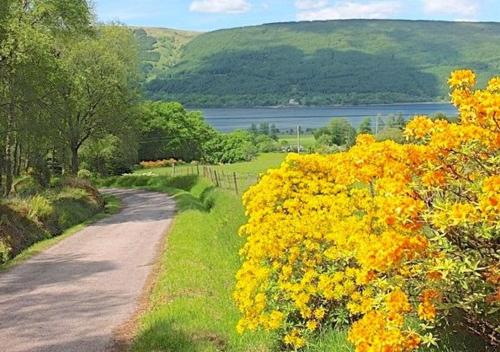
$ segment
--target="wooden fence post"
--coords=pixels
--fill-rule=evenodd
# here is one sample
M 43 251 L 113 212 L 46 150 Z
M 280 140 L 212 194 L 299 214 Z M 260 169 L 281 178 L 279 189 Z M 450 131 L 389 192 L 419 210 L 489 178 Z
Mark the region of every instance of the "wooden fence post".
M 218 178 L 217 172 L 218 171 L 214 170 L 215 182 L 217 187 L 221 187 L 220 186 Z
M 233 172 L 233 177 L 235 190 L 236 194 L 239 194 L 237 180 L 236 172 Z

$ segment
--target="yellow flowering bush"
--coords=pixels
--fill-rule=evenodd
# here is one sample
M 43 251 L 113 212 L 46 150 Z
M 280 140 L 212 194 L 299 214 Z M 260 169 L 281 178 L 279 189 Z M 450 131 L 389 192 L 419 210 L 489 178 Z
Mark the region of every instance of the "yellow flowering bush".
M 175 166 L 176 164 L 180 164 L 184 163 L 180 160 L 171 159 L 167 160 L 148 161 L 144 161 L 140 162 L 141 167 L 145 169 L 158 168 Z
M 452 100 L 459 110 L 461 120 L 457 123 L 417 116 L 408 124 L 405 133 L 409 143 L 402 145 L 391 141 L 377 142 L 369 135 L 359 135 L 356 145 L 347 151 L 331 155 L 290 155 L 279 169 L 270 171 L 243 196 L 249 220 L 239 231 L 247 240 L 240 253 L 243 259 L 234 295 L 242 315 L 237 327 L 240 332 L 261 328 L 280 332 L 284 347 L 300 350 L 318 330 L 349 325 L 348 338 L 358 352 L 412 351 L 436 341 L 430 331 L 444 319 L 458 315 L 462 324 L 494 346 L 498 344 L 498 312 L 500 300 L 499 234 L 500 200 L 500 78 L 493 78 L 485 90 L 474 90 L 475 76 L 471 70 L 453 72 L 449 81 Z

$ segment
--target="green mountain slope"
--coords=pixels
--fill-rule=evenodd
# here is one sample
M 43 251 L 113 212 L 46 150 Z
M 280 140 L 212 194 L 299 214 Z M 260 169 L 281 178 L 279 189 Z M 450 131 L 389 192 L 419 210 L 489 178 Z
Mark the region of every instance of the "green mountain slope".
M 176 63 L 178 62 L 181 56 L 181 50 L 190 41 L 201 33 L 162 28 L 154 28 L 147 27 L 143 28 L 134 28 L 134 33 L 139 45 L 142 64 L 142 68 L 148 79 L 164 73 Z
M 314 22 L 280 23 L 216 31 L 189 37 L 173 54 L 169 54 L 166 65 L 158 65 L 146 87 L 147 92 L 152 98 L 175 100 L 194 106 L 237 106 L 278 105 L 298 102 L 307 105 L 377 103 L 432 101 L 447 99 L 446 79 L 452 70 L 465 67 L 475 69 L 479 74 L 481 84 L 490 76 L 500 73 L 500 23 L 479 23 L 381 20 L 343 20 Z

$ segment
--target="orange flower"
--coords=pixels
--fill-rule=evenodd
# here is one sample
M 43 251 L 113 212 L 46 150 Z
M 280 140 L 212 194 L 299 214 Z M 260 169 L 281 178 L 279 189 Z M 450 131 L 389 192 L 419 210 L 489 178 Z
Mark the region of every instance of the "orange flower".
M 432 321 L 434 321 L 436 316 L 436 308 L 433 304 L 428 302 L 424 302 L 418 306 L 418 310 L 417 310 L 419 318 L 423 320 Z
M 406 294 L 398 288 L 389 294 L 386 298 L 386 303 L 387 307 L 390 312 L 398 313 L 409 312 L 411 308 Z

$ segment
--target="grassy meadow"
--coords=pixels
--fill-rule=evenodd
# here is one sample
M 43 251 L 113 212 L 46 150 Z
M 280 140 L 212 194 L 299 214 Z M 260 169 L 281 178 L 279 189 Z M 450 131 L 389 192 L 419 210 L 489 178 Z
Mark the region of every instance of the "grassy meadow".
M 208 167 L 212 170 L 216 170 L 220 177 L 221 181 L 221 187 L 224 188 L 234 190 L 234 174 L 236 175 L 238 188 L 238 193 L 244 192 L 249 187 L 257 181 L 261 174 L 270 169 L 279 167 L 286 157 L 287 153 L 263 153 L 252 161 L 240 162 L 232 164 L 211 165 Z M 203 166 L 188 165 L 181 165 L 174 167 L 148 168 L 135 171 L 134 175 L 151 176 L 166 176 L 170 177 L 177 176 L 197 174 L 199 172 L 203 175 Z
M 316 142 L 314 135 L 310 134 L 305 134 L 300 136 L 300 145 L 307 150 L 315 146 Z M 291 146 L 295 146 L 298 144 L 297 137 L 296 135 L 286 135 L 282 134 L 284 135 L 278 135 L 279 140 L 280 142 L 285 141 Z
M 232 164 L 217 165 L 211 166 L 227 173 L 231 173 L 235 172 L 241 174 L 245 174 L 257 176 L 271 168 L 279 167 L 281 163 L 285 160 L 287 153 L 262 153 L 252 161 L 240 162 Z M 158 168 L 142 169 L 135 171 L 135 175 L 147 175 L 152 174 L 160 176 L 172 176 L 172 167 L 166 167 L 162 168 Z M 180 165 L 175 168 L 177 173 L 180 175 L 193 172 L 196 167 L 192 165 Z

